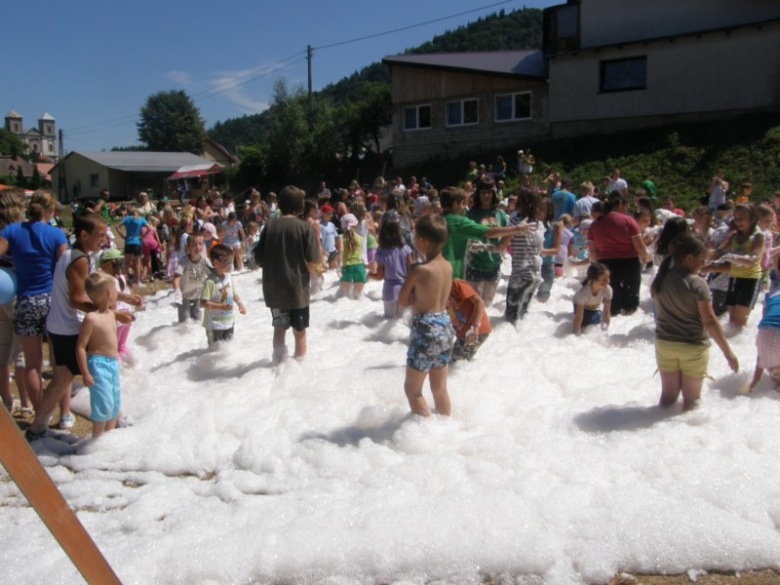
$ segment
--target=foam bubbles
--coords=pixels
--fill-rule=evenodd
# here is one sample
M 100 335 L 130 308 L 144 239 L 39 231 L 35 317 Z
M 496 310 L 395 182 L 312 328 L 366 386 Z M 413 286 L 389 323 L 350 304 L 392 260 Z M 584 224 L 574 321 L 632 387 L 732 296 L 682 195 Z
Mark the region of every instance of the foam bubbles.
M 474 583 L 487 576 L 500 583 L 601 583 L 622 572 L 688 573 L 692 579 L 711 571 L 776 567 L 780 552 L 780 477 L 775 440 L 780 398 L 765 380 L 751 397 L 737 392 L 753 368 L 756 313 L 746 331 L 730 339 L 744 372 L 732 375 L 718 349 L 712 348 L 710 370 L 716 381 L 705 383 L 702 408 L 691 413 L 656 407 L 660 389 L 653 353 L 653 323 L 646 303 L 634 317 L 614 317 L 608 333 L 597 329 L 578 337 L 570 336 L 574 279 L 557 281 L 548 304 L 532 303 L 528 316 L 515 327 L 502 321 L 500 305 L 488 309 L 495 331 L 472 362 L 453 367 L 449 380 L 453 417 L 411 418 L 403 390 L 407 324 L 381 319 L 380 283 L 368 283 L 362 300 L 335 299 L 336 275 L 328 273 L 322 294 L 312 303 L 308 358 L 302 364 L 290 359 L 278 368 L 272 362 L 270 312 L 257 300 L 247 302 L 248 315 L 237 317 L 235 341 L 210 351 L 200 324 L 177 325 L 167 292 L 157 293 L 133 326 L 130 343 L 139 364 L 123 376 L 123 406 L 135 423 L 93 442 L 35 444 L 37 454 L 125 583 L 199 582 L 426 583 Z M 5 537 L 0 559 L 14 582 L 75 582 L 76 572 L 7 478 L 0 475 L 0 519 Z M 261 295 L 256 272 L 235 277 L 245 299 Z M 87 396 L 79 394 L 73 404 L 88 408 Z

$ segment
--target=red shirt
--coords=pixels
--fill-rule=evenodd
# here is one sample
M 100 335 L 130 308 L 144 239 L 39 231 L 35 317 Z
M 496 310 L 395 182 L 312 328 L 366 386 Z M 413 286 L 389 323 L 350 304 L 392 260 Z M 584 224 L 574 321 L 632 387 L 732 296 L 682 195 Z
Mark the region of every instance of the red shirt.
M 638 225 L 632 217 L 619 212 L 611 212 L 593 222 L 588 232 L 588 240 L 594 242 L 598 251 L 598 259 L 626 259 L 638 257 L 631 238 L 640 234 Z
M 471 326 L 476 306 L 471 298 L 477 295 L 473 288 L 468 285 L 464 280 L 454 279 L 448 300 L 446 309 L 456 333 L 456 338 L 464 338 L 467 334 Z M 484 312 L 478 330 L 478 335 L 489 334 L 492 330 L 486 312 Z

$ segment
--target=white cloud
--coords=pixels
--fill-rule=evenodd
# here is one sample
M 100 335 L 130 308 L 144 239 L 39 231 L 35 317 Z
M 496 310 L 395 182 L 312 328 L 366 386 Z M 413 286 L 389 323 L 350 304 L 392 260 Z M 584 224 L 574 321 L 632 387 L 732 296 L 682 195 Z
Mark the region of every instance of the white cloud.
M 166 75 L 167 78 L 172 81 L 181 85 L 187 86 L 192 85 L 192 79 L 191 75 L 187 72 L 181 71 L 169 71 Z
M 217 72 L 213 79 L 209 82 L 214 91 L 219 91 L 221 95 L 231 101 L 239 107 L 241 113 L 250 114 L 262 112 L 270 106 L 269 102 L 252 96 L 247 90 L 246 86 L 240 84 L 251 83 L 252 78 L 263 74 L 263 67 L 236 71 Z

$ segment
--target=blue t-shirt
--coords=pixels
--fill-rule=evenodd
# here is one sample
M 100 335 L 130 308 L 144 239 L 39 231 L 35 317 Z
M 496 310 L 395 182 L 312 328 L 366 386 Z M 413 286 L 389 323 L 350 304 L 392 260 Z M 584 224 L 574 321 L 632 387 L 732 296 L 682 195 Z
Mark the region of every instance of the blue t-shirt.
M 567 214 L 572 215 L 574 211 L 576 201 L 576 197 L 571 193 L 565 190 L 559 190 L 554 192 L 551 198 L 552 200 L 554 211 L 554 220 L 558 220 L 562 214 Z
M 148 222 L 143 218 L 135 218 L 131 216 L 123 218 L 121 225 L 125 228 L 126 232 L 125 245 L 141 245 L 141 240 L 140 235 L 144 226 L 146 226 Z
M 331 222 L 325 222 L 324 220 L 320 222 L 321 229 L 320 231 L 323 250 L 328 254 L 333 253 L 336 249 L 336 244 L 337 230 L 335 225 Z
M 54 270 L 57 260 L 57 251 L 62 245 L 67 243 L 63 231 L 42 222 L 33 222 L 27 221 L 22 223 L 16 223 L 8 225 L 0 232 L 0 236 L 8 242 L 17 277 L 17 296 L 24 297 L 48 293 L 52 292 Z

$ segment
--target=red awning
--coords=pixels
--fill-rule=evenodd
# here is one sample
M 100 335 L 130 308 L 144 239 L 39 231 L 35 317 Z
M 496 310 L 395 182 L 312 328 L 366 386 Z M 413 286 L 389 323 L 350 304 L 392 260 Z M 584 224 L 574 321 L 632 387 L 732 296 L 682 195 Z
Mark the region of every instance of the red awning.
M 203 164 L 183 166 L 167 178 L 167 180 L 172 180 L 199 177 L 206 175 L 215 174 L 223 171 L 225 169 L 217 162 L 209 164 Z

